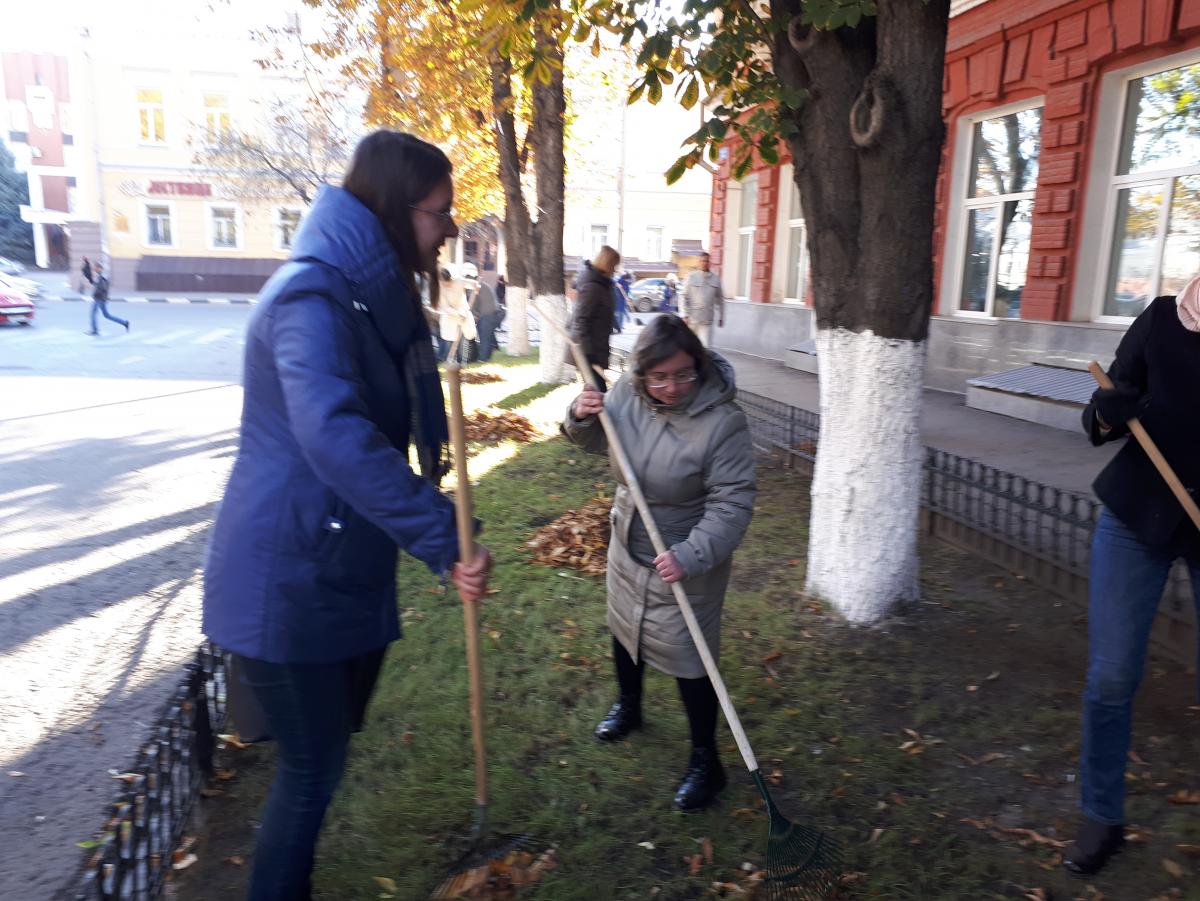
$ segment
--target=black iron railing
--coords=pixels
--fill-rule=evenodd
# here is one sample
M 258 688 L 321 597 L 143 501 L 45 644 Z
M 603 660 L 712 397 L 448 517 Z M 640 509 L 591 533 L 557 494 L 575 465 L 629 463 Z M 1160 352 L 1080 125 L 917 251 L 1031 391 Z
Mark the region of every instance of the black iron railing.
M 107 819 L 92 841 L 87 842 L 82 868 L 72 879 L 65 896 L 76 901 L 149 901 L 159 896 L 205 777 L 211 773 L 216 734 L 224 721 L 226 704 L 226 675 L 223 657 L 209 644 L 198 649 L 195 659 L 185 667 L 184 674 L 129 771 L 118 776 L 121 786 L 108 809 Z

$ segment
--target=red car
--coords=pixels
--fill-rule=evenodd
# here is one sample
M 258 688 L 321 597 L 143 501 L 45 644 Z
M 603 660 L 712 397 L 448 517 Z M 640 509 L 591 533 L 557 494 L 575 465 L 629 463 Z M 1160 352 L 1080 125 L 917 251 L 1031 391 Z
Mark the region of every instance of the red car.
M 25 295 L 10 288 L 0 287 L 0 324 L 30 325 L 33 321 L 35 313 L 33 302 Z

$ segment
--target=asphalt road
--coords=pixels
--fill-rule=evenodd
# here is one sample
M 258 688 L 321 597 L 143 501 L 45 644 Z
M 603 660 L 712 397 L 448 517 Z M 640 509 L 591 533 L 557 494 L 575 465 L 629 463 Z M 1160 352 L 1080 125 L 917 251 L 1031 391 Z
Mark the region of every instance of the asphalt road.
M 132 320 L 131 332 L 105 322 L 101 337 L 88 337 L 87 303 L 43 302 L 33 327 L 0 327 L 0 898 L 42 901 L 61 889 L 83 853 L 75 846 L 100 826 L 115 785 L 108 771 L 126 769 L 199 640 L 200 572 L 207 532 L 236 448 L 242 339 L 251 307 L 111 304 L 114 314 Z

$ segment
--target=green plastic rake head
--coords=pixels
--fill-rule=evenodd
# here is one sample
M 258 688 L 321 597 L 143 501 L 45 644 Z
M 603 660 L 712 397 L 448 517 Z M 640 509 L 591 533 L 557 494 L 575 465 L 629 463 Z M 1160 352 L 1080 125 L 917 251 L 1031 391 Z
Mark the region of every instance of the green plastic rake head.
M 754 770 L 752 776 L 766 803 L 769 815 L 769 831 L 766 858 L 766 876 L 761 883 L 762 891 L 767 901 L 826 901 L 838 887 L 842 871 L 840 850 L 830 838 L 820 831 L 794 824 L 781 813 L 772 800 L 760 770 Z

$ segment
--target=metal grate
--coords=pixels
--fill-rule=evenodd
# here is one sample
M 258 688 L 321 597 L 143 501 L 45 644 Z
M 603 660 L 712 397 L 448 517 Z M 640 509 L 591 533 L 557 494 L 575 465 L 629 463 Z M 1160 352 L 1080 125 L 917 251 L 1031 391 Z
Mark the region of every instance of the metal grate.
M 968 386 L 1025 395 L 1056 401 L 1084 405 L 1088 404 L 1096 388 L 1096 383 L 1088 372 L 1044 365 L 1030 365 L 967 380 Z

